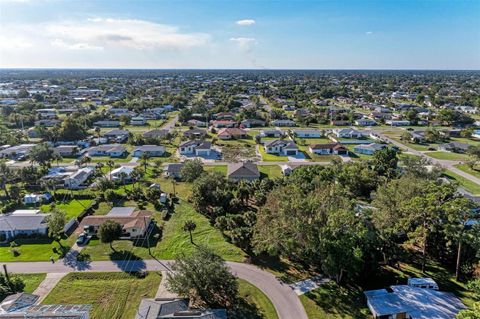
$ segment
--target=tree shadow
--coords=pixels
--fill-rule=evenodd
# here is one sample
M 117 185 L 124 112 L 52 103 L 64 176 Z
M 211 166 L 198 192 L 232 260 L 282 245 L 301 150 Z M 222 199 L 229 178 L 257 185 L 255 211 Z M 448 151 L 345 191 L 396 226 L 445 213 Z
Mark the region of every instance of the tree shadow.
M 259 308 L 254 304 L 249 302 L 243 298 L 239 298 L 238 302 L 235 308 L 229 311 L 229 318 L 238 319 L 260 319 L 265 318 L 263 314 L 261 313 Z
M 140 257 L 136 255 L 132 252 L 125 250 L 121 250 L 119 251 L 112 251 L 109 255 L 110 259 L 118 268 L 124 272 L 129 273 L 137 273 L 146 270 L 146 264 L 144 260 Z

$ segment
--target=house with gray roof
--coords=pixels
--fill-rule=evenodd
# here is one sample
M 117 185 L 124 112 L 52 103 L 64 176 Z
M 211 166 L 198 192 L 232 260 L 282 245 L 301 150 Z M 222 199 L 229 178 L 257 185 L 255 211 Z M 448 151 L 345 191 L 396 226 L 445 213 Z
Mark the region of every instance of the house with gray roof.
M 145 154 L 150 157 L 159 157 L 164 155 L 165 151 L 165 147 L 161 145 L 141 145 L 143 146 L 139 146 L 135 147 L 132 153 L 133 157 L 140 157 L 144 154 Z
M 127 149 L 123 146 L 119 144 L 107 144 L 103 145 L 100 145 L 88 148 L 85 151 L 88 156 L 99 156 L 120 157 L 125 156 L 127 153 Z
M 130 133 L 128 132 L 130 131 L 119 129 L 114 129 L 102 135 L 109 141 L 113 141 L 117 143 L 121 143 L 126 141 L 128 138 Z
M 297 129 L 293 130 L 293 134 L 294 133 L 296 137 L 303 138 L 320 138 L 322 135 L 322 131 L 317 129 Z
M 372 155 L 377 151 L 387 147 L 387 145 L 386 144 L 382 144 L 373 143 L 369 144 L 364 144 L 355 146 L 353 150 L 356 153 L 367 155 Z
M 374 318 L 400 318 L 423 319 L 448 319 L 455 318 L 458 313 L 467 307 L 452 293 L 443 292 L 432 289 L 421 288 L 404 285 L 391 286 L 389 290 L 384 289 L 365 291 L 364 293 L 367 299 L 367 304 Z
M 211 150 L 211 142 L 207 141 L 197 140 L 193 140 L 191 141 L 187 141 L 180 144 L 179 149 L 179 153 L 182 155 L 209 156 L 210 156 Z
M 45 236 L 47 235 L 48 226 L 47 221 L 48 214 L 44 214 L 37 210 L 18 210 L 6 214 L 0 215 L 0 242 L 7 242 L 15 238 L 20 235 Z
M 296 156 L 298 153 L 298 148 L 295 142 L 291 140 L 272 140 L 274 141 L 269 141 L 264 144 L 264 148 L 266 153 L 270 154 L 274 154 L 286 156 Z
M 180 179 L 181 177 L 181 170 L 184 164 L 182 163 L 168 163 L 164 168 L 164 175 L 167 177 L 175 178 Z
M 241 163 L 231 163 L 228 165 L 227 176 L 229 180 L 236 181 L 244 180 L 248 181 L 252 181 L 260 178 L 260 173 L 256 164 L 249 162 L 243 162 Z
M 159 319 L 163 318 L 168 319 L 172 318 L 193 319 L 228 319 L 226 309 L 195 309 L 189 308 L 189 303 L 187 299 L 163 298 L 147 298 L 142 300 L 136 315 L 135 319 Z

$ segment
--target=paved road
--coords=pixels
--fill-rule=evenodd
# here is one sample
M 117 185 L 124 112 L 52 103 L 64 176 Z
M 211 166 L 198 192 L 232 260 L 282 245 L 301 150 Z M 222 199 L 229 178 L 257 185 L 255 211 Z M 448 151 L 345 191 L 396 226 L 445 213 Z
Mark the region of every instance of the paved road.
M 178 121 L 179 120 L 179 116 L 177 115 L 171 119 L 161 127 L 163 128 L 161 129 L 170 130 L 175 127 L 175 125 Z
M 380 132 L 376 131 L 376 132 L 381 138 L 412 154 L 423 157 L 431 161 L 432 163 L 437 164 L 444 168 L 473 182 L 480 185 L 480 179 L 459 169 L 454 166 L 460 163 L 460 161 L 441 160 L 428 156 L 428 152 L 421 152 L 399 142 L 392 139 L 385 135 Z
M 231 269 L 232 273 L 240 278 L 248 281 L 263 291 L 269 298 L 272 302 L 278 314 L 280 319 L 308 319 L 305 311 L 296 293 L 287 285 L 282 283 L 273 275 L 253 265 L 231 262 L 227 262 Z M 66 273 L 75 271 L 98 272 L 121 271 L 137 271 L 141 270 L 158 271 L 170 271 L 169 265 L 173 261 L 165 260 L 138 260 L 134 261 L 105 261 L 83 262 L 72 263 L 59 261 L 55 263 L 47 262 L 21 262 L 5 263 L 9 272 L 16 273 Z

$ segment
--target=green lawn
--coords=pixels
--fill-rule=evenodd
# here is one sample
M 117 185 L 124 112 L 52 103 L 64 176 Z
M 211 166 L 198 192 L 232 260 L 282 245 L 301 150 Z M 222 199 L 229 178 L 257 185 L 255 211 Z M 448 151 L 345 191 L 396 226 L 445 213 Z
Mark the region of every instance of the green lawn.
M 250 307 L 254 306 L 256 309 L 256 313 L 249 312 L 244 314 L 243 318 L 256 319 L 256 318 L 269 319 L 278 319 L 278 316 L 274 307 L 272 303 L 268 297 L 259 289 L 245 280 L 239 279 L 239 293 L 241 300 L 247 303 Z
M 354 287 L 345 288 L 338 285 L 332 281 L 310 292 L 300 296 L 300 299 L 307 313 L 309 319 L 335 319 L 339 318 L 352 319 L 371 318 L 370 312 L 368 309 L 362 293 L 361 289 Z
M 90 314 L 92 319 L 129 319 L 134 318 L 139 305 L 142 298 L 149 298 L 154 297 L 161 280 L 161 275 L 158 273 L 148 273 L 147 277 L 142 279 L 132 275 L 120 272 L 118 273 L 70 273 L 62 279 L 50 293 L 42 303 L 47 304 L 92 304 L 92 310 Z
M 283 175 L 281 169 L 279 165 L 258 165 L 258 170 L 259 168 L 260 173 L 265 175 L 269 178 L 273 179 L 274 178 L 282 177 Z
M 225 176 L 227 175 L 227 171 L 228 169 L 227 165 L 215 165 L 209 166 L 205 165 L 204 167 L 203 165 L 204 170 L 208 172 L 218 172 Z
M 15 241 L 19 246 L 15 248 L 21 253 L 16 257 L 11 251 L 12 248 L 8 245 L 0 245 L 0 261 L 10 262 L 41 261 L 46 261 L 53 257 L 58 260 L 60 253 L 60 249 L 58 244 L 52 240 L 47 238 L 48 239 L 16 239 Z M 71 247 L 75 239 L 73 235 L 68 238 L 61 241 L 65 251 Z M 57 253 L 52 252 L 54 247 L 57 249 Z
M 17 274 L 13 275 L 16 277 L 20 277 L 23 281 L 25 285 L 23 292 L 30 293 L 32 293 L 46 277 L 46 273 L 40 273 L 36 274 Z
M 87 199 L 83 200 L 77 200 L 73 199 L 65 202 L 57 202 L 56 205 L 57 208 L 65 212 L 68 220 L 75 218 L 86 208 L 94 201 L 92 200 Z M 41 210 L 45 212 L 49 212 L 50 210 L 50 204 L 46 204 L 41 206 Z
M 436 159 L 443 160 L 462 161 L 468 160 L 469 156 L 465 154 L 461 154 L 457 153 L 440 151 L 436 151 L 434 152 L 429 152 L 425 153 L 426 155 Z
M 150 248 L 154 257 L 160 259 L 174 259 L 177 254 L 184 253 L 190 253 L 195 249 L 195 245 L 190 243 L 189 234 L 181 229 L 187 220 L 193 220 L 197 226 L 193 234 L 195 244 L 208 247 L 225 259 L 233 261 L 242 261 L 245 255 L 241 249 L 231 244 L 227 243 L 219 230 L 210 225 L 209 221 L 203 215 L 196 213 L 191 205 L 183 201 L 177 205 L 175 211 L 170 218 L 165 224 L 160 240 L 156 244 L 152 239 L 153 247 Z M 114 241 L 114 249 L 121 253 L 113 254 L 108 244 L 103 244 L 96 240 L 91 240 L 82 253 L 89 255 L 92 260 L 105 260 L 123 258 L 126 253 L 136 258 L 149 259 L 153 258 L 148 253 L 146 246 L 146 240 L 141 240 L 136 242 L 125 240 Z M 157 218 L 157 223 L 163 222 Z
M 284 162 L 288 161 L 288 157 L 286 156 L 279 156 L 272 154 L 267 154 L 265 151 L 264 147 L 261 145 L 259 145 L 259 151 L 262 157 L 262 160 L 265 161 Z
M 461 186 L 474 195 L 480 195 L 480 185 L 477 184 L 463 177 L 448 170 L 445 170 L 444 175 L 453 180 L 457 181 L 459 184 Z
M 478 166 L 475 166 L 474 169 L 471 169 L 468 165 L 464 164 L 457 164 L 459 165 L 455 165 L 455 167 L 465 172 L 478 178 L 480 178 L 480 171 L 478 170 Z

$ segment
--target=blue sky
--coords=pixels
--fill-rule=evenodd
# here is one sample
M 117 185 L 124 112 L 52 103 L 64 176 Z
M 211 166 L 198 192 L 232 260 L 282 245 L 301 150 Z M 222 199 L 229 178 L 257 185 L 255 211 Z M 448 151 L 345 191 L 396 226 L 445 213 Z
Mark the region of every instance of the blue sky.
M 352 0 L 323 1 L 281 0 L 208 0 L 133 1 L 81 0 L 73 1 L 51 0 L 0 0 L 0 67 L 149 68 L 227 68 L 354 69 L 480 69 L 480 0 L 382 0 L 374 1 Z

